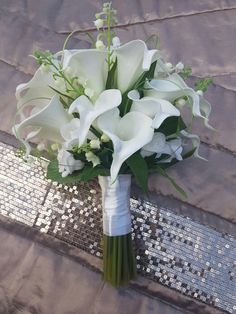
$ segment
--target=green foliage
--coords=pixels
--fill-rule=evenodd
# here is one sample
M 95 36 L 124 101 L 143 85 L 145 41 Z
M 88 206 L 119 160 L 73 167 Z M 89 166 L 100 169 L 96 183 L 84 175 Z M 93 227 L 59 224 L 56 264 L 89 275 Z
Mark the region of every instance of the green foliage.
M 141 155 L 140 152 L 136 152 L 130 157 L 126 160 L 126 163 L 130 169 L 134 176 L 138 185 L 142 188 L 145 193 L 147 193 L 148 189 L 147 183 L 148 181 L 148 166 L 145 160 Z
M 164 120 L 164 121 L 158 129 L 157 132 L 161 132 L 162 133 L 166 135 L 164 136 L 169 136 L 173 134 L 179 135 L 178 134 L 181 130 L 186 129 L 186 125 L 180 115 L 179 117 L 171 116 Z
M 136 275 L 136 261 L 133 246 L 131 233 L 119 236 L 111 236 L 103 235 L 103 279 L 108 282 L 112 284 L 113 286 L 117 287 L 128 284 L 130 280 L 135 279 Z
M 182 72 L 179 73 L 179 74 L 184 80 L 188 78 L 190 75 L 191 77 L 192 71 L 191 67 L 185 66 Z
M 133 101 L 128 98 L 128 94 L 130 90 L 137 90 L 142 91 L 147 80 L 149 80 L 153 79 L 156 65 L 157 61 L 156 61 L 152 63 L 149 70 L 142 73 L 141 75 L 133 86 L 126 92 L 122 95 L 122 101 L 119 107 L 120 111 L 120 115 L 123 116 L 130 111 L 131 106 Z
M 213 84 L 213 78 L 207 77 L 209 78 L 206 78 L 198 80 L 194 83 L 195 89 L 196 90 L 200 90 L 204 92 L 206 92 L 210 85 Z
M 50 60 L 54 59 L 53 58 L 53 53 L 48 50 L 45 51 L 35 50 L 33 54 L 34 58 L 35 56 L 36 61 L 39 65 L 46 64 L 50 65 Z
M 89 165 L 85 166 L 82 170 L 73 172 L 72 174 L 67 176 L 68 177 L 63 178 L 59 172 L 58 163 L 57 159 L 55 159 L 51 161 L 50 162 L 47 169 L 47 179 L 58 182 L 64 184 L 76 184 L 80 182 L 86 182 L 95 178 L 100 175 L 105 176 L 109 175 L 109 171 L 103 167 L 101 166 L 97 166 L 93 168 L 92 165 L 90 167 Z
M 111 68 L 108 72 L 108 76 L 107 78 L 106 85 L 105 89 L 109 89 L 116 88 L 116 75 L 117 61 L 117 57 Z

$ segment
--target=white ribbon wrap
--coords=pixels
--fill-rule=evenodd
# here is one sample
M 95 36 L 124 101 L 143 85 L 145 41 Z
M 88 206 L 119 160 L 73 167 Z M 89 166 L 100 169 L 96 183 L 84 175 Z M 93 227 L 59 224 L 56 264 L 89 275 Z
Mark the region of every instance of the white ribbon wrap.
M 100 176 L 98 177 L 102 192 L 103 219 L 103 233 L 108 236 L 116 236 L 125 235 L 131 232 L 131 225 L 130 202 L 130 193 L 131 179 L 131 175 L 118 175 L 116 180 L 112 184 L 111 177 L 107 176 Z

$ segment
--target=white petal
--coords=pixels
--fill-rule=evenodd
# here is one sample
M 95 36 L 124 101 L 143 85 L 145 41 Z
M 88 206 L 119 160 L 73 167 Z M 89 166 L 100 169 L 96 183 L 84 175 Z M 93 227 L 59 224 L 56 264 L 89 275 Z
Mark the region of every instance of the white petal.
M 73 118 L 69 123 L 62 125 L 62 127 L 60 129 L 61 136 L 66 140 L 76 139 L 77 137 L 77 140 L 79 136 L 80 120 L 77 118 Z
M 165 147 L 166 141 L 164 133 L 156 132 L 153 137 L 152 141 L 144 146 L 143 149 L 150 152 L 155 153 L 161 153 L 164 147 Z
M 52 76 L 52 72 L 44 72 L 42 66 L 35 72 L 35 73 L 33 77 L 28 83 L 24 83 L 17 86 L 16 91 L 17 107 L 18 109 L 24 104 L 32 99 L 35 99 L 41 97 L 49 98 L 53 97 L 56 93 L 48 86 L 54 86 L 54 80 Z
M 143 72 L 149 70 L 151 63 L 157 59 L 158 55 L 158 51 L 154 50 L 148 51 L 146 44 L 140 40 L 134 40 L 123 45 L 116 49 L 115 53 L 117 57 L 117 84 L 122 93 L 132 87 L 132 86 Z
M 153 80 L 148 83 L 148 86 L 152 88 L 146 92 L 146 95 L 168 100 L 173 101 L 178 98 L 185 96 L 189 96 L 191 98 L 192 102 L 192 109 L 193 115 L 205 118 L 201 115 L 200 108 L 199 95 L 191 88 L 189 88 L 178 74 L 171 74 L 167 79 L 157 80 Z
M 107 66 L 106 62 L 107 52 L 99 51 L 95 49 L 83 49 L 85 50 L 80 50 L 68 57 L 65 62 L 64 67 L 70 66 L 74 71 L 73 76 L 84 77 L 87 81 L 88 87 L 94 91 L 93 99 L 96 99 L 101 92 L 105 89 L 105 87 L 107 76 Z
M 210 129 L 213 130 L 215 130 L 215 128 L 211 126 L 208 122 L 209 120 L 209 116 L 211 112 L 211 104 L 206 100 L 202 97 L 200 97 L 200 109 L 204 116 L 205 117 L 204 122 L 205 126 Z
M 92 102 L 85 96 L 81 96 L 74 101 L 71 105 L 69 109 L 69 113 L 79 112 L 80 116 L 80 123 L 81 123 L 80 127 L 79 142 L 81 146 L 84 142 L 88 134 L 90 127 L 94 121 L 96 119 L 102 114 L 114 108 L 119 106 L 122 100 L 120 91 L 116 89 L 109 89 L 111 90 L 106 90 L 100 94 L 93 106 Z
M 199 136 L 195 135 L 197 134 L 192 134 L 184 130 L 183 130 L 180 132 L 183 137 L 191 140 L 194 148 L 196 148 L 195 153 L 194 151 L 194 156 L 203 160 L 207 160 L 206 161 L 208 160 L 206 159 L 205 158 L 200 156 L 199 154 L 200 140 Z
M 84 163 L 83 162 L 79 160 L 75 160 L 72 154 L 63 149 L 62 149 L 58 151 L 58 155 L 57 157 L 58 161 L 59 171 L 62 175 L 62 177 L 65 177 L 70 174 L 74 171 L 82 169 L 84 167 Z
M 179 110 L 168 101 L 163 99 L 158 99 L 151 97 L 143 97 L 142 99 L 138 99 L 138 94 L 134 91 L 130 91 L 132 92 L 128 93 L 128 97 L 133 100 L 133 102 L 130 111 L 135 111 L 142 112 L 148 116 L 153 119 L 153 127 L 157 129 L 159 128 L 162 123 L 167 117 L 174 116 L 179 116 L 180 114 Z
M 37 137 L 49 140 L 56 142 L 62 142 L 63 140 L 60 134 L 60 126 L 69 122 L 70 121 L 70 117 L 65 110 L 59 100 L 58 96 L 54 96 L 48 105 L 40 111 L 34 114 L 17 125 L 13 129 L 13 130 L 17 137 L 21 140 L 22 138 L 22 132 L 28 127 L 32 127 L 37 129 L 35 136 L 37 135 Z
M 151 127 L 152 123 L 152 119 L 143 114 L 139 112 L 131 112 L 127 113 L 124 117 L 120 118 L 118 109 L 114 109 L 98 117 L 98 125 L 101 130 L 112 140 L 114 149 L 113 160 L 111 167 L 111 177 L 113 182 L 115 180 L 124 161 L 141 148 L 152 140 L 154 132 L 153 128 Z

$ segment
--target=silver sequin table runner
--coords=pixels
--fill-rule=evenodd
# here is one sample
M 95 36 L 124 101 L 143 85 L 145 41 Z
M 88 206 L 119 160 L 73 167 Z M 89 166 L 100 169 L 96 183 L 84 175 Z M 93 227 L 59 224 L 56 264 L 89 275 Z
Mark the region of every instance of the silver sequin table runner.
M 137 261 L 137 267 L 139 274 L 159 283 L 228 313 L 236 313 L 236 239 L 228 234 L 223 234 L 209 227 L 193 221 L 189 218 L 178 215 L 168 208 L 163 208 L 141 198 L 132 197 L 130 201 L 132 216 L 132 229 Z M 0 142 L 0 213 L 4 216 L 39 230 L 82 249 L 100 258 L 102 257 L 101 237 L 102 233 L 101 200 L 100 190 L 96 181 L 88 184 L 81 184 L 77 186 L 65 186 L 51 182 L 45 179 L 45 173 L 38 161 L 30 165 L 26 164 L 16 156 L 13 148 Z

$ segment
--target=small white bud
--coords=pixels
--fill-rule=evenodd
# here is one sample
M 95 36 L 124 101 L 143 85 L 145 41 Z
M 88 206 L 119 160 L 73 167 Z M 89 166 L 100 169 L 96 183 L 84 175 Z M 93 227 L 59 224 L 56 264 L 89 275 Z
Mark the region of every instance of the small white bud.
M 182 71 L 184 70 L 184 64 L 182 62 L 178 62 L 175 67 L 177 69 L 175 70 Z
M 118 48 L 121 44 L 119 37 L 115 36 L 112 40 L 112 43 L 114 48 Z
M 100 143 L 99 139 L 94 139 L 90 141 L 90 147 L 93 149 L 100 149 Z
M 86 158 L 88 162 L 92 162 L 93 166 L 94 167 L 98 165 L 99 163 L 100 165 L 100 161 L 99 157 L 98 157 L 92 152 L 87 152 L 85 155 Z
M 182 108 L 186 103 L 185 99 L 181 98 L 176 101 L 176 105 L 178 108 Z
M 107 135 L 103 133 L 101 137 L 101 141 L 105 143 L 110 141 L 110 139 Z
M 42 142 L 37 145 L 37 150 L 42 151 L 46 149 L 45 144 Z
M 48 161 L 47 161 L 43 159 L 41 159 L 40 163 L 41 161 L 41 165 L 43 169 L 47 169 L 48 165 Z
M 196 92 L 199 96 L 203 96 L 203 91 L 201 90 L 197 90 Z
M 49 72 L 50 68 L 51 67 L 47 64 L 42 64 L 41 69 L 42 67 L 42 71 L 46 73 Z
M 85 156 L 88 161 L 91 161 L 89 160 L 95 156 L 96 155 L 92 152 L 90 151 L 86 153 L 85 152 Z
M 104 23 L 103 19 L 99 18 L 98 19 L 94 21 L 94 24 L 95 26 L 98 30 L 103 27 Z
M 59 147 L 57 143 L 53 143 L 51 146 L 51 148 L 54 152 L 55 151 L 59 149 Z
M 68 76 L 72 76 L 73 75 L 73 71 L 71 67 L 69 66 L 65 68 L 64 73 Z
M 88 80 L 83 77 L 79 77 L 78 80 L 78 84 L 82 85 L 85 89 L 86 84 L 87 86 L 87 82 Z
M 171 72 L 173 70 L 173 66 L 172 63 L 169 62 L 165 63 L 165 65 L 166 67 L 168 72 Z
M 56 78 L 54 81 L 54 83 L 58 88 L 62 88 L 64 85 L 64 80 L 60 78 Z
M 85 88 L 84 92 L 86 96 L 89 96 L 87 97 L 92 98 L 94 94 L 94 91 L 90 88 Z
M 104 50 L 106 47 L 103 42 L 102 40 L 97 40 L 96 43 L 95 47 L 96 45 L 96 49 L 100 50 Z

